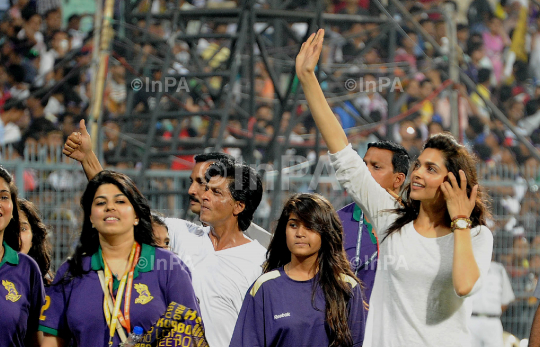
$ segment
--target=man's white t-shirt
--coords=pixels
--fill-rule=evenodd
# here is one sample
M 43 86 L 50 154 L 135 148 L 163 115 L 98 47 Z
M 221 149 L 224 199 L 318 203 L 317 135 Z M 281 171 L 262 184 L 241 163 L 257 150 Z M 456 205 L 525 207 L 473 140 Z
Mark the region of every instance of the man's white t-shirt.
M 474 313 L 486 315 L 496 315 L 500 316 L 502 313 L 502 306 L 508 305 L 516 299 L 506 270 L 502 264 L 492 261 L 489 268 L 484 284 L 479 292 L 472 296 L 473 308 Z
M 21 132 L 19 127 L 15 124 L 11 122 L 6 124 L 0 119 L 0 145 L 4 145 L 17 142 L 21 140 Z
M 208 235 L 210 228 L 197 225 L 180 219 L 165 218 L 169 233 L 171 250 L 187 265 L 192 274 L 194 291 L 200 301 L 201 313 L 205 329 L 206 338 L 211 347 L 225 347 L 229 346 L 237 319 L 245 296 L 249 288 L 262 273 L 262 265 L 266 258 L 266 249 L 255 240 L 243 245 L 222 250 L 216 252 Z

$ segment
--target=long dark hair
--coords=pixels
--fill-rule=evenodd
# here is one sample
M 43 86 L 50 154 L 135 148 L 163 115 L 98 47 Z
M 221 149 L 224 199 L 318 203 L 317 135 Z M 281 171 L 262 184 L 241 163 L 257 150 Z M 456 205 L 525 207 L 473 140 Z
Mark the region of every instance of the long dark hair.
M 41 271 L 44 283 L 48 284 L 53 277 L 52 273 L 50 272 L 51 260 L 51 245 L 47 238 L 49 232 L 45 224 L 43 223 L 39 212 L 33 203 L 27 200 L 19 198 L 18 200 L 18 207 L 26 216 L 32 232 L 32 245 L 28 253 L 28 255 L 34 259 L 38 265 Z
M 10 195 L 13 208 L 12 209 L 12 218 L 9 223 L 6 227 L 4 231 L 3 241 L 11 248 L 16 251 L 20 251 L 20 227 L 19 214 L 17 206 L 17 198 L 18 192 L 17 188 L 14 183 L 13 178 L 9 172 L 4 168 L 0 165 L 0 178 L 4 179 L 8 185 L 10 191 Z
M 97 230 L 92 228 L 92 224 L 90 218 L 92 205 L 96 192 L 101 185 L 106 184 L 114 184 L 128 199 L 133 206 L 135 212 L 139 220 L 138 225 L 134 226 L 134 235 L 135 241 L 155 246 L 155 242 L 152 229 L 150 208 L 148 202 L 130 178 L 124 174 L 119 173 L 107 170 L 103 170 L 90 180 L 81 198 L 81 205 L 84 215 L 83 223 L 79 241 L 73 256 L 68 260 L 69 264 L 69 272 L 72 277 L 78 277 L 83 274 L 82 259 L 85 256 L 89 256 L 97 252 L 100 245 L 99 240 L 99 234 Z
M 267 252 L 267 259 L 263 266 L 263 273 L 268 272 L 285 265 L 291 261 L 291 253 L 287 246 L 286 239 L 286 228 L 290 215 L 294 214 L 305 227 L 319 233 L 321 237 L 321 247 L 319 251 L 317 260 L 319 268 L 318 277 L 318 284 L 322 289 L 326 302 L 325 313 L 326 321 L 330 328 L 330 346 L 352 346 L 352 336 L 348 324 L 347 303 L 352 294 L 351 286 L 342 280 L 342 275 L 347 275 L 355 279 L 359 283 L 350 268 L 343 245 L 343 228 L 337 213 L 327 199 L 317 194 L 295 194 L 285 204 Z M 312 304 L 314 301 L 316 288 L 314 284 L 312 296 Z
M 448 171 L 454 174 L 460 185 L 459 170 L 464 170 L 467 181 L 466 193 L 470 196 L 472 189 L 478 182 L 476 167 L 476 160 L 472 154 L 462 145 L 457 142 L 452 135 L 445 133 L 434 135 L 428 139 L 424 145 L 423 150 L 430 148 L 439 150 L 443 155 L 445 165 Z M 411 188 L 409 183 L 404 190 L 402 196 L 402 200 L 404 207 L 394 210 L 399 216 L 389 228 L 385 239 L 393 233 L 399 231 L 404 226 L 418 217 L 420 206 L 420 201 L 410 199 Z M 486 225 L 486 220 L 490 215 L 485 194 L 479 186 L 474 209 L 473 210 L 470 217 L 473 227 L 480 225 Z M 450 228 L 451 222 L 451 217 L 446 209 L 444 220 L 444 225 Z M 411 172 L 415 171 L 413 166 Z

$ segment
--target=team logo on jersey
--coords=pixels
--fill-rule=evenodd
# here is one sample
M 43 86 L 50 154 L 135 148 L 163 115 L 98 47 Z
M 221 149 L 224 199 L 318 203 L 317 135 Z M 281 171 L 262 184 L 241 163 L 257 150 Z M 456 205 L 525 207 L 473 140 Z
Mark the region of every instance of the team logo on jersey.
M 135 301 L 135 303 L 143 304 L 143 305 L 148 303 L 149 302 L 154 298 L 152 297 L 146 284 L 135 284 L 134 286 L 136 290 L 139 294 L 139 296 Z
M 14 302 L 18 301 L 21 297 L 21 295 L 19 295 L 13 283 L 6 280 L 2 280 L 2 284 L 8 292 L 8 294 L 6 296 L 6 300 L 8 300 Z

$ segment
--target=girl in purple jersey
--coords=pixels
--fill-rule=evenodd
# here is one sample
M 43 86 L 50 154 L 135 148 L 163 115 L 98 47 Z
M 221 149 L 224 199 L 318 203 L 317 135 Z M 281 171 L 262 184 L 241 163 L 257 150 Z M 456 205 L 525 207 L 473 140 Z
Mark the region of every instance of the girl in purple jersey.
M 51 262 L 51 246 L 47 238 L 48 232 L 47 228 L 41 219 L 39 212 L 33 203 L 25 199 L 17 199 L 18 204 L 21 232 L 21 248 L 20 252 L 28 255 L 36 261 L 41 271 L 44 283 L 49 285 L 53 278 L 53 275 L 50 270 Z
M 271 346 L 358 346 L 362 345 L 364 321 L 363 298 L 361 286 L 350 269 L 343 246 L 343 232 L 341 223 L 332 205 L 323 197 L 317 194 L 298 194 L 291 197 L 285 204 L 267 252 L 267 260 L 263 267 L 264 274 L 252 285 L 244 300 L 230 346 L 234 347 Z
M 17 190 L 12 177 L 4 168 L 0 166 L 0 313 L 0 346 L 38 346 L 41 335 L 38 331 L 38 327 L 40 311 L 43 304 L 45 293 L 39 267 L 33 259 L 26 255 L 17 253 L 20 249 L 20 233 L 19 212 L 17 208 Z

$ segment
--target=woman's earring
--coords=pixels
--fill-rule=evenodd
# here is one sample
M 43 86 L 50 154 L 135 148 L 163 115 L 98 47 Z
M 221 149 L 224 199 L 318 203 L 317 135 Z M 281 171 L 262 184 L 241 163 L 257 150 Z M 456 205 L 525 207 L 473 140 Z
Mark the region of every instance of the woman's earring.
M 134 226 L 135 224 L 135 226 L 139 224 L 139 221 L 135 221 Z

